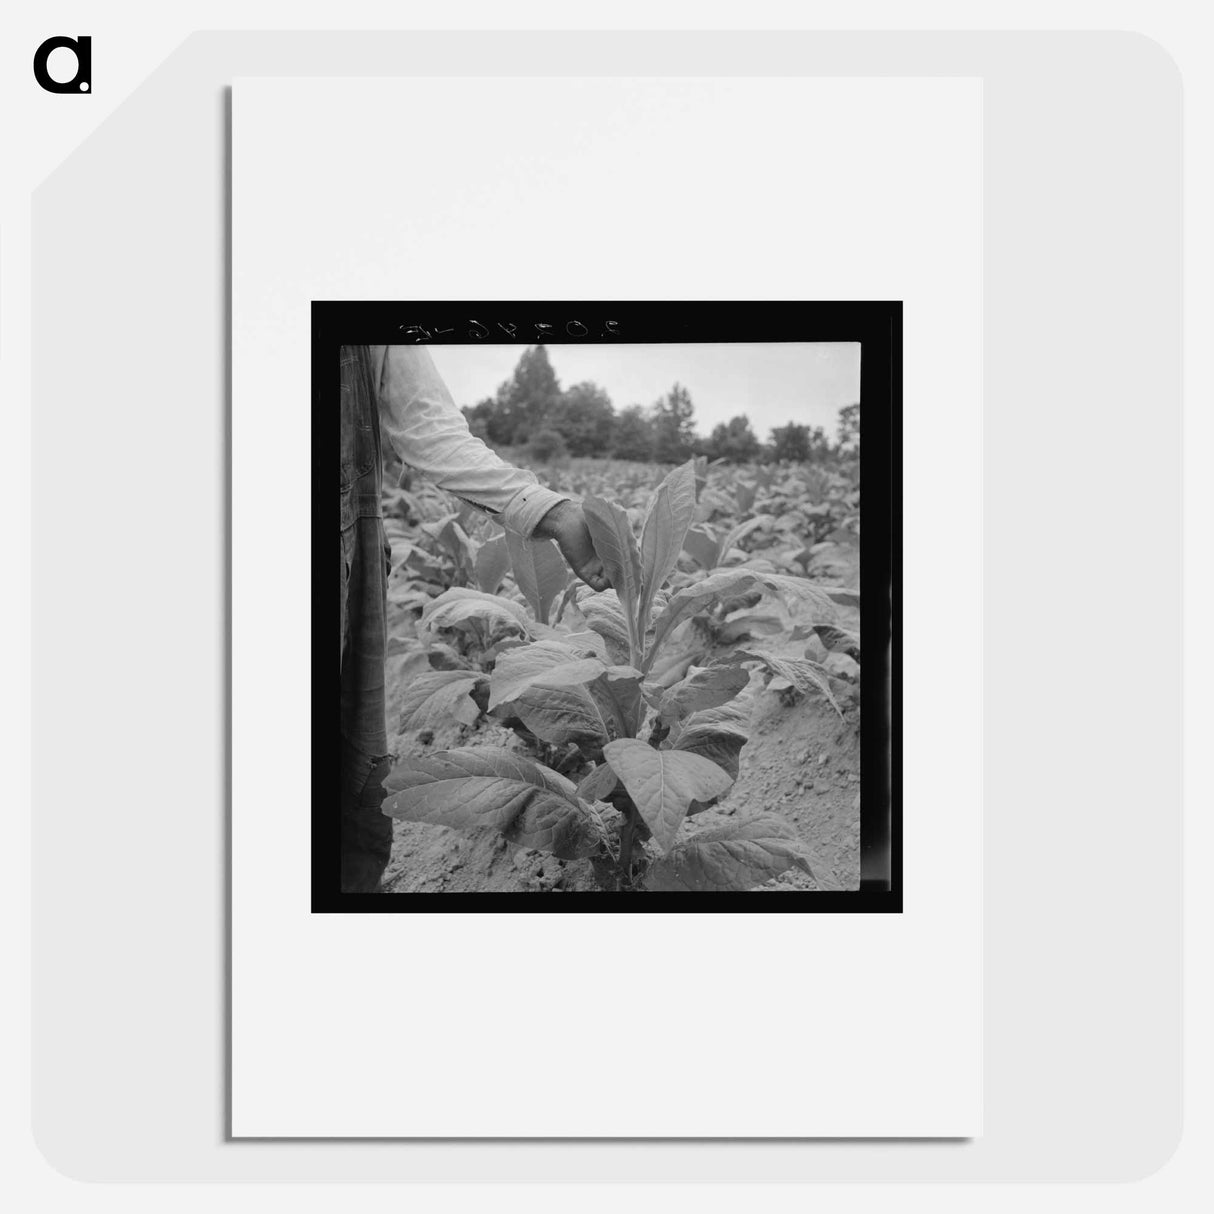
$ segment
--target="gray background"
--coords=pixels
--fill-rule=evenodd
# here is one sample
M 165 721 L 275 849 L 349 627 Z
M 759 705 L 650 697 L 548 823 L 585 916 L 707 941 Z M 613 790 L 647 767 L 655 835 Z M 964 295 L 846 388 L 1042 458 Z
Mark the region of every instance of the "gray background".
M 78 1179 L 1118 1180 L 1144 1177 L 1164 1163 L 1180 1139 L 1180 77 L 1159 46 L 1135 35 L 905 34 L 221 34 L 193 36 L 34 193 L 34 1125 L 40 1148 L 58 1169 Z M 226 571 L 227 83 L 234 75 L 392 75 L 419 64 L 426 74 L 563 74 L 573 62 L 582 73 L 621 75 L 981 75 L 985 81 L 985 569 L 986 1133 L 978 1142 L 650 1143 L 225 1143 Z M 72 762 L 73 745 L 101 734 L 110 746 L 130 796 L 100 799 Z M 947 528 L 941 521 L 941 672 L 948 672 Z M 83 627 L 93 633 L 85 669 L 74 641 Z M 117 690 L 140 711 L 113 716 Z

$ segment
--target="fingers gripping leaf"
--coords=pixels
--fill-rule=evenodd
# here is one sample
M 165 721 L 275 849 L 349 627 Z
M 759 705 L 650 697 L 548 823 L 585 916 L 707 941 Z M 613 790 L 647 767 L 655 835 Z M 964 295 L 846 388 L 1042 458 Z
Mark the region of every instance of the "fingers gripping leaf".
M 636 739 L 618 739 L 604 747 L 604 757 L 624 785 L 655 840 L 664 852 L 669 851 L 690 804 L 718 796 L 729 788 L 733 779 L 715 764 L 698 755 L 677 751 L 659 751 Z
M 559 775 L 519 757 L 502 752 L 473 749 L 456 749 L 420 759 L 396 773 L 393 781 L 401 790 L 384 801 L 384 813 L 399 819 L 462 828 L 492 826 L 513 843 L 550 852 L 559 858 L 572 859 L 589 856 L 599 847 L 603 825 L 594 810 L 579 799 L 573 784 Z

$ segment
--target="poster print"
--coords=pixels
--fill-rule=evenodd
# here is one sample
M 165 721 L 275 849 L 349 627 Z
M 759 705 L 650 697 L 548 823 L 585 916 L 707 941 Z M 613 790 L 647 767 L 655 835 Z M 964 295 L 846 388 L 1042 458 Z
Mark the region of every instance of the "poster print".
M 980 1126 L 981 82 L 779 81 L 241 81 L 233 92 L 233 1132 L 241 1136 L 834 1136 L 972 1133 Z M 471 543 L 523 532 L 537 490 L 621 505 L 642 557 L 646 512 L 663 479 L 704 458 L 696 511 L 722 493 L 735 507 L 692 518 L 696 529 L 721 540 L 758 513 L 793 519 L 758 474 L 781 464 L 656 446 L 574 452 L 488 431 L 499 389 L 543 350 L 561 400 L 593 383 L 610 401 L 612 418 L 655 420 L 654 404 L 685 388 L 697 442 L 744 414 L 761 447 L 792 422 L 839 445 L 839 410 L 856 402 L 854 384 L 827 395 L 806 354 L 849 345 L 859 357 L 859 577 L 778 566 L 781 548 L 758 526 L 716 564 L 771 561 L 767 574 L 858 593 L 859 675 L 807 637 L 822 622 L 767 590 L 724 611 L 777 617 L 708 651 L 684 678 L 740 650 L 764 650 L 853 674 L 828 683 L 845 721 L 812 686 L 801 694 L 770 684 L 776 674 L 739 657 L 756 702 L 738 753 L 738 777 L 706 808 L 689 800 L 668 853 L 636 827 L 625 881 L 618 870 L 625 815 L 609 798 L 577 791 L 618 739 L 673 753 L 672 736 L 611 737 L 596 755 L 575 742 L 548 756 L 488 704 L 499 662 L 462 652 L 472 628 L 431 628 L 426 606 L 452 590 L 487 594 L 476 581 L 424 577 L 419 560 L 455 571 L 456 558 L 423 528 L 451 515 Z M 372 890 L 342 889 L 341 679 L 332 680 L 332 448 L 341 450 L 342 347 L 423 348 L 444 386 L 444 412 L 522 477 L 517 490 L 494 501 L 487 486 L 443 484 L 414 451 L 398 466 L 381 399 L 395 378 L 364 371 L 379 417 L 365 419 L 364 439 L 379 429 L 382 484 L 350 488 L 368 462 L 347 448 L 346 522 L 383 515 L 383 542 L 362 547 L 385 578 L 382 751 L 379 807 L 367 782 L 349 802 L 388 820 L 391 841 Z M 391 785 L 440 753 L 497 748 L 552 775 L 603 822 L 605 854 L 563 859 L 500 831 L 391 815 Z M 654 1100 L 631 1084 L 586 1085 L 555 1102 L 545 1087 L 518 1083 L 519 1054 L 489 1028 L 541 1026 L 547 1057 L 579 1057 L 593 1024 L 633 1026 L 638 1005 L 679 1023 L 681 1060 L 716 1055 L 723 1023 L 761 1027 L 788 1067 L 680 1067 L 682 1081 Z M 847 131 L 837 157 L 762 159 L 782 186 L 754 209 L 753 190 L 714 170 L 700 205 L 656 223 L 652 206 L 609 208 L 582 171 L 598 179 L 618 151 L 621 181 L 641 181 L 637 150 L 661 159 L 678 134 L 753 154 L 754 115 L 769 138 L 828 106 Z M 710 828 L 727 831 L 759 814 L 788 820 L 793 863 L 742 888 L 655 889 L 649 877 Z M 434 168 L 423 180 L 384 160 L 388 192 L 316 172 L 315 148 L 335 145 L 370 164 L 384 140 L 372 115 L 426 110 L 412 133 Z M 543 144 L 569 171 L 535 180 L 514 149 L 465 119 L 484 104 L 542 104 L 573 141 Z M 582 604 L 610 594 L 577 577 L 564 554 L 565 584 L 541 622 L 514 580 L 513 566 L 492 594 L 523 611 L 524 630 L 491 637 L 501 656 L 549 638 L 543 631 L 595 634 Z M 402 728 L 402 695 L 423 675 L 447 668 L 488 675 L 469 697 L 478 717 Z M 951 509 L 961 538 L 950 570 L 950 630 L 969 656 L 940 678 L 939 581 L 930 558 L 901 562 L 900 518 L 921 550 Z M 693 583 L 712 577 L 684 538 L 672 572 L 654 594 L 656 613 Z M 930 181 L 906 174 L 896 208 L 883 183 L 901 156 L 933 159 Z M 452 183 L 483 184 L 464 194 L 495 200 L 492 225 L 470 223 Z M 967 740 L 942 768 L 933 736 L 946 712 Z M 281 597 L 284 576 L 312 573 L 306 606 Z M 286 501 L 292 522 L 274 554 L 261 541 Z M 702 250 L 729 247 L 737 262 L 710 274 Z M 514 238 L 546 216 L 541 256 Z M 724 478 L 756 483 L 747 514 Z M 829 163 L 845 190 L 810 189 Z M 426 510 L 389 510 L 397 490 Z M 754 976 L 787 976 L 796 998 Z M 601 475 L 584 483 L 573 479 L 594 458 Z M 390 1080 L 384 1042 L 400 1038 Z M 889 991 L 898 991 L 898 1016 L 888 1016 Z

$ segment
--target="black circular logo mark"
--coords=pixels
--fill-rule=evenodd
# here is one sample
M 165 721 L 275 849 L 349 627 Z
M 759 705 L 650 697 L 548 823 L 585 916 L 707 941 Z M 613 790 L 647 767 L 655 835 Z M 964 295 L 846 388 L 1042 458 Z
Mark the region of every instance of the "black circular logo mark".
M 49 92 L 63 94 L 87 94 L 92 90 L 91 69 L 91 36 L 79 36 L 75 39 L 64 36 L 47 38 L 35 51 L 33 59 L 33 70 L 35 78 L 40 87 Z M 47 63 L 52 52 L 59 49 L 71 50 L 78 66 L 74 77 L 68 81 L 57 81 L 51 77 L 47 69 Z

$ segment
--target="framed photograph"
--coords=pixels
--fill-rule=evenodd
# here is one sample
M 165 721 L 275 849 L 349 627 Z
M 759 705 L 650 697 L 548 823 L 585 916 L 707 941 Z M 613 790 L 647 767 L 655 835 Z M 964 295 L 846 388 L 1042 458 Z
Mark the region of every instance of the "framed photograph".
M 502 909 L 532 911 L 900 911 L 898 609 L 901 305 L 897 303 L 578 303 L 313 303 L 312 910 L 392 912 Z M 333 447 L 341 456 L 341 614 L 331 607 Z M 341 630 L 340 692 L 325 672 L 332 631 Z

